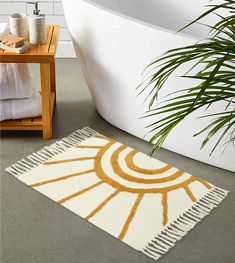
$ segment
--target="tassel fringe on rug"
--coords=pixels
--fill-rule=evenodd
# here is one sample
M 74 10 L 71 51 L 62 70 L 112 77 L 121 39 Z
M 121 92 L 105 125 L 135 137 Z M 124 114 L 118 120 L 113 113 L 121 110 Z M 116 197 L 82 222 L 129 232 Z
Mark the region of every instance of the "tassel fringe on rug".
M 10 166 L 5 170 L 21 181 L 92 223 L 135 249 L 156 260 L 162 256 L 214 209 L 219 205 L 228 194 L 226 190 L 219 188 L 203 180 L 137 151 L 101 134 L 87 127 L 71 134 Z

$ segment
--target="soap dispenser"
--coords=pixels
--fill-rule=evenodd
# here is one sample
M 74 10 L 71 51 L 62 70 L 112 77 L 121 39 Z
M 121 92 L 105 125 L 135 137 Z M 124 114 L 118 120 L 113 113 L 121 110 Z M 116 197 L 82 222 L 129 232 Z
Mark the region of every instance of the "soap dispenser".
M 34 14 L 29 16 L 29 35 L 30 43 L 33 44 L 42 44 L 46 43 L 46 29 L 45 16 L 44 14 L 40 14 L 40 10 L 38 8 L 38 2 L 36 1 L 32 1 L 34 2 L 27 2 L 27 4 L 32 4 L 34 5 L 34 9 L 33 13 Z

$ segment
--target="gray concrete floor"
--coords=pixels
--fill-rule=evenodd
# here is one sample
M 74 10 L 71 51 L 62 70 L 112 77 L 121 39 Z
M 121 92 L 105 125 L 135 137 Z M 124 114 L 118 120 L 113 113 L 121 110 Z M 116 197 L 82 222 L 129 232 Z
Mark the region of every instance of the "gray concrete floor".
M 124 244 L 103 231 L 85 221 L 81 218 L 29 187 L 25 185 L 12 176 L 3 171 L 5 167 L 53 142 L 42 140 L 40 132 L 32 132 L 8 131 L 2 132 L 1 147 L 1 212 L 2 222 L 1 235 L 2 239 L 1 246 L 1 262 L 8 263 L 109 263 L 149 263 L 154 261 Z M 231 190 L 230 194 L 226 200 L 173 248 L 158 262 L 165 263 L 200 263 L 205 262 L 210 263 L 235 263 L 235 175 L 229 172 L 193 160 L 162 149 L 155 153 L 155 157 L 208 181 L 223 188 Z M 85 83 L 77 60 L 57 60 L 58 103 L 54 113 L 54 140 L 59 139 L 79 128 L 89 126 L 106 135 L 146 153 L 150 152 L 150 146 L 145 142 L 114 127 L 102 119 L 95 110 Z M 35 66 L 31 69 L 35 72 L 38 70 Z

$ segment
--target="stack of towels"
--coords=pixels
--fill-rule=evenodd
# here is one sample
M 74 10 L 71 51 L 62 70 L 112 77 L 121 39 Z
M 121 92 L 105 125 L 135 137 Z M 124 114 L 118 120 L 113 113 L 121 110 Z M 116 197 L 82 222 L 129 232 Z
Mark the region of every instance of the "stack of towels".
M 32 75 L 31 76 L 27 64 L 17 63 L 0 63 L 0 121 L 10 119 L 14 119 L 36 117 L 41 115 L 41 97 L 38 90 L 36 89 L 35 82 Z M 5 35 L 9 34 L 9 29 L 6 23 L 0 23 L 0 38 Z

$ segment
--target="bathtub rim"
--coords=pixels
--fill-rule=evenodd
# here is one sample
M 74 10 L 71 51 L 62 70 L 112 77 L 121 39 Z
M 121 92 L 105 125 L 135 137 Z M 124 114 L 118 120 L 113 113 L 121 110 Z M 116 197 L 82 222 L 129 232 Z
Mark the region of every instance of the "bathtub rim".
M 114 16 L 120 17 L 122 19 L 126 20 L 135 24 L 141 25 L 141 26 L 149 28 L 160 31 L 167 34 L 174 35 L 174 36 L 184 38 L 195 41 L 202 41 L 206 38 L 204 37 L 197 37 L 197 36 L 182 32 L 183 31 L 175 31 L 164 27 L 158 26 L 142 20 L 140 19 L 135 18 L 131 16 L 126 15 L 120 12 L 114 10 L 105 6 L 95 2 L 92 0 L 79 0 L 77 1 L 81 1 L 89 5 L 108 13 Z M 63 5 L 66 0 L 62 0 L 62 5 Z

